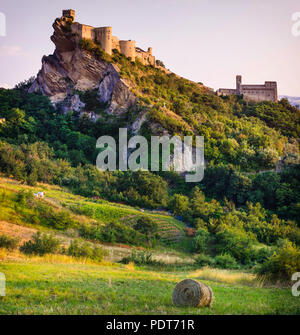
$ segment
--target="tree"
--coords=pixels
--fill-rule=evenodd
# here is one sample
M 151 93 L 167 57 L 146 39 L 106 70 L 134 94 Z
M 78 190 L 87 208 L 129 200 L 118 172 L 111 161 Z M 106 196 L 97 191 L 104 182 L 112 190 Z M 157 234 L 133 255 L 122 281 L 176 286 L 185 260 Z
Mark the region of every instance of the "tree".
M 165 69 L 165 67 L 164 63 L 160 60 L 156 60 L 156 65 L 159 66 L 164 67 Z
M 252 245 L 255 241 L 255 238 L 250 234 L 245 232 L 242 228 L 236 227 L 229 227 L 224 225 L 222 229 L 216 234 L 216 243 L 215 247 L 218 254 L 229 253 L 238 260 L 245 264 L 247 264 L 251 258 L 252 252 Z
M 147 236 L 147 237 L 154 236 L 157 234 L 158 230 L 158 225 L 155 221 L 150 218 L 146 216 L 143 216 L 138 219 L 136 224 L 134 225 L 134 229 Z
M 169 207 L 173 212 L 176 215 L 182 215 L 188 210 L 189 206 L 189 198 L 186 196 L 181 195 L 179 194 L 175 194 L 171 199 Z
M 193 243 L 193 248 L 195 252 L 200 252 L 198 253 L 206 252 L 208 248 L 208 244 L 210 236 L 209 232 L 205 229 L 201 228 L 197 230 L 196 235 L 194 238 Z
M 264 148 L 258 152 L 258 157 L 260 161 L 261 166 L 263 166 L 267 168 L 274 168 L 279 158 L 279 154 L 278 153 L 275 149 L 271 148 Z
M 204 194 L 199 188 L 197 185 L 193 190 L 190 197 L 190 204 L 191 212 L 194 218 L 200 218 L 205 221 L 206 221 L 207 223 L 210 218 L 218 218 L 223 213 L 223 209 L 217 201 L 213 199 L 212 201 L 207 201 Z
M 35 186 L 37 184 L 38 178 L 37 171 L 35 167 L 31 172 L 27 178 L 27 184 L 31 186 Z

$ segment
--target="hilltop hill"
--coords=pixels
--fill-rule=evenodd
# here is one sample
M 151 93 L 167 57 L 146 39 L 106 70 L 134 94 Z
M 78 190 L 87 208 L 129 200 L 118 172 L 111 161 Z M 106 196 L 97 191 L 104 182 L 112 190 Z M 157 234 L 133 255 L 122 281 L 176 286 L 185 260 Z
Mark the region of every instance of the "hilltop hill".
M 101 243 L 113 238 L 113 243 L 120 243 L 132 246 L 155 248 L 158 226 L 161 236 L 174 232 L 178 233 L 168 246 L 176 250 L 181 247 L 191 255 L 201 254 L 199 263 L 245 268 L 250 269 L 262 265 L 262 270 L 280 279 L 289 280 L 292 269 L 297 270 L 300 239 L 300 177 L 299 137 L 300 133 L 300 110 L 290 105 L 288 101 L 251 103 L 244 100 L 242 96 L 220 97 L 203 85 L 182 78 L 159 67 L 145 66 L 137 60 L 133 62 L 115 49 L 111 56 L 92 40 L 82 39 L 71 31 L 69 21 L 55 20 L 53 39 L 56 46 L 54 54 L 43 58 L 43 66 L 36 79 L 20 83 L 12 90 L 0 90 L 0 170 L 4 175 L 34 187 L 40 182 L 65 188 L 74 195 L 116 203 L 132 207 L 125 210 L 128 221 L 117 215 L 115 205 L 107 204 L 104 211 L 105 221 L 101 227 L 88 226 L 84 231 L 85 238 L 97 238 Z M 101 135 L 110 135 L 118 139 L 119 129 L 126 127 L 131 135 L 140 134 L 148 139 L 152 135 L 202 135 L 205 139 L 205 157 L 207 164 L 204 180 L 200 183 L 186 183 L 182 176 L 172 171 L 166 172 L 106 172 L 98 171 L 95 165 L 97 155 L 96 142 Z M 76 224 L 83 225 L 65 214 L 58 218 L 42 206 L 35 207 L 37 213 L 15 207 L 32 223 L 41 221 L 46 226 L 58 220 L 58 228 L 66 230 Z M 145 210 L 152 210 L 168 212 L 167 218 L 132 223 L 130 213 L 135 216 Z M 96 217 L 100 206 L 91 205 L 78 209 L 78 214 L 88 213 Z M 178 236 L 184 236 L 184 228 L 192 229 L 191 237 L 183 247 Z M 280 267 L 273 253 L 276 249 L 282 257 Z M 274 269 L 272 261 L 276 263 L 275 274 L 269 269 Z M 275 170 L 276 165 L 280 165 L 280 169 Z
M 91 40 L 83 39 L 71 31 L 72 22 L 58 19 L 53 23 L 54 33 L 51 38 L 56 47 L 54 54 L 43 58 L 43 66 L 36 79 L 30 87 L 28 92 L 39 92 L 49 97 L 56 107 L 66 113 L 71 111 L 100 124 L 108 123 L 116 127 L 124 125 L 134 133 L 139 133 L 147 136 L 159 134 L 182 135 L 187 134 L 204 135 L 206 142 L 206 159 L 214 164 L 224 162 L 233 164 L 244 170 L 263 170 L 274 167 L 279 157 L 285 158 L 298 150 L 298 145 L 291 147 L 294 138 L 298 141 L 300 132 L 299 128 L 300 112 L 288 104 L 286 100 L 276 103 L 271 102 L 249 103 L 238 97 L 219 97 L 208 88 L 168 72 L 161 67 L 145 66 L 137 60 L 133 62 L 115 49 L 112 56 L 106 54 L 100 45 Z M 98 137 L 103 132 L 98 131 Z

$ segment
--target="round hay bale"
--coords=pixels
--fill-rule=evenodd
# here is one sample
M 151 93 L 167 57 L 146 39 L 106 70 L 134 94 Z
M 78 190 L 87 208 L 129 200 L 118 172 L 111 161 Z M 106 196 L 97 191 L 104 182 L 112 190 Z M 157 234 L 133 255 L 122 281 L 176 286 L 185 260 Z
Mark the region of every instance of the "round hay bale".
M 213 293 L 210 287 L 203 283 L 192 279 L 185 279 L 176 285 L 172 295 L 173 304 L 179 307 L 181 306 L 198 307 L 207 307 L 211 306 L 213 299 Z

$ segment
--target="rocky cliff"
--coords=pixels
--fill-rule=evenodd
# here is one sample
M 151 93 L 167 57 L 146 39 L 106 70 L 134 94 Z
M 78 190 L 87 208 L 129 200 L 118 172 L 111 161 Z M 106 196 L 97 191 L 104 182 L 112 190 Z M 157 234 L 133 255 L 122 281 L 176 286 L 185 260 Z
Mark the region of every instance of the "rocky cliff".
M 71 109 L 77 112 L 91 112 L 85 109 L 85 105 L 78 96 L 77 91 L 98 90 L 98 100 L 107 106 L 107 112 L 113 114 L 121 113 L 136 104 L 136 97 L 130 92 L 130 84 L 121 78 L 118 67 L 94 56 L 94 55 L 79 47 L 79 38 L 69 30 L 69 23 L 58 19 L 53 23 L 54 33 L 51 38 L 56 47 L 53 55 L 43 57 L 42 62 L 42 68 L 39 72 L 36 79 L 29 90 L 30 93 L 39 92 L 49 97 L 54 104 L 60 103 L 66 111 Z

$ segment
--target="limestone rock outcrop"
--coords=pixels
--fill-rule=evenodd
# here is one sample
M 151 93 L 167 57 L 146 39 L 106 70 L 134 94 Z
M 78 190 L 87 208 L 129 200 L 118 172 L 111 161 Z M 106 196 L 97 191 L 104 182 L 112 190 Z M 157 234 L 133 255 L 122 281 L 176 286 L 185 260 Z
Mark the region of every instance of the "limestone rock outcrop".
M 76 94 L 76 91 L 98 90 L 99 102 L 107 104 L 107 112 L 112 113 L 120 113 L 135 105 L 136 101 L 136 97 L 131 93 L 129 83 L 122 79 L 119 73 L 119 69 L 115 66 L 95 57 L 94 55 L 84 50 L 79 47 L 79 37 L 72 33 L 68 28 L 68 24 L 60 20 L 56 20 L 53 25 L 54 33 L 51 39 L 56 47 L 54 54 L 49 56 L 44 56 L 42 60 L 42 68 L 39 72 L 36 79 L 30 88 L 28 93 L 39 92 L 48 96 L 54 104 L 67 102 L 66 109 L 71 107 L 74 111 L 83 112 L 85 107 Z
M 131 126 L 131 130 L 136 136 L 140 130 L 142 126 L 147 120 L 147 111 L 144 111 L 140 113 L 137 118 L 133 123 Z
M 136 97 L 130 92 L 130 87 L 126 81 L 120 77 L 119 69 L 114 64 L 110 64 L 99 86 L 98 93 L 99 101 L 105 104 L 110 103 L 108 110 L 109 113 L 121 113 L 127 110 L 132 107 L 136 104 Z
M 103 78 L 99 86 L 98 92 L 99 100 L 102 103 L 107 103 L 111 100 L 113 92 L 117 84 L 120 80 L 120 76 L 117 67 L 111 64 L 108 68 L 106 73 L 105 73 Z

